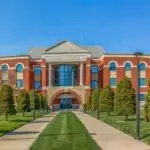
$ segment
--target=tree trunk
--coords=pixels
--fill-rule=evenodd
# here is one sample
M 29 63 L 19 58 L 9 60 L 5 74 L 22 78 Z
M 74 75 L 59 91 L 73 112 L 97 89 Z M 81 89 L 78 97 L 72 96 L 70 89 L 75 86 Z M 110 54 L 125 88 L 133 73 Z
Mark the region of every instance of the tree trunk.
M 8 114 L 9 113 L 5 112 L 5 120 L 8 121 Z
M 110 111 L 108 111 L 107 114 L 107 116 L 110 116 Z
M 128 115 L 125 115 L 125 121 L 129 120 L 128 119 Z
M 23 118 L 25 115 L 25 111 L 23 111 Z

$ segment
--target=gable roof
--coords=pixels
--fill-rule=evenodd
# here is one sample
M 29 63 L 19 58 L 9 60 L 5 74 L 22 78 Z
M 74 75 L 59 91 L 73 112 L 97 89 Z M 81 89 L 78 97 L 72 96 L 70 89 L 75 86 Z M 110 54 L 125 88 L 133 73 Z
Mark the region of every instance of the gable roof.
M 60 42 L 54 45 L 55 46 L 48 47 L 44 47 L 34 48 L 30 49 L 29 53 L 28 53 L 33 59 L 37 59 L 41 58 L 42 53 L 49 54 L 57 54 L 74 53 L 84 53 L 91 54 L 91 57 L 96 58 L 94 57 L 99 57 L 104 54 L 104 49 L 102 47 L 98 46 L 81 46 L 65 40 L 65 41 Z
M 45 53 L 51 54 L 55 54 L 58 53 L 56 54 L 60 53 L 58 54 L 71 53 L 89 53 L 89 51 L 83 48 L 76 44 L 72 43 L 68 41 L 63 41 L 45 50 Z

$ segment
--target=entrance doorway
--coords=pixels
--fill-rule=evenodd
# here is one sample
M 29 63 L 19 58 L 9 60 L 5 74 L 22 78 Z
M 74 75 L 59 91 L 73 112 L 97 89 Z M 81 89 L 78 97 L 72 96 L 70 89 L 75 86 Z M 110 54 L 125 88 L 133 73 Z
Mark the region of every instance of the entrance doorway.
M 60 99 L 60 109 L 72 109 L 72 99 L 70 98 L 64 98 Z

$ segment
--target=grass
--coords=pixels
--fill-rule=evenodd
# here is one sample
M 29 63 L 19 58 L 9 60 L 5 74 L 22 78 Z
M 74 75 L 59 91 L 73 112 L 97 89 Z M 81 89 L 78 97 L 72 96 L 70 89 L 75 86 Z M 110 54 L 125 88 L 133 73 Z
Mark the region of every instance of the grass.
M 49 124 L 45 130 L 40 135 L 33 145 L 31 146 L 30 150 L 100 150 L 100 149 L 90 135 L 83 125 L 78 119 L 72 112 L 61 112 L 63 113 L 59 113 L 57 117 L 53 120 L 53 122 Z
M 124 121 L 124 117 L 123 116 L 119 116 L 115 115 L 116 114 L 112 112 L 110 116 L 107 116 L 107 113 L 103 112 L 101 112 L 100 115 L 100 120 L 101 120 L 106 123 L 130 135 L 133 137 L 135 137 L 136 125 L 136 116 L 134 115 L 135 116 L 130 116 L 128 121 Z M 150 122 L 146 122 L 144 119 L 144 115 L 143 111 L 141 111 L 140 132 L 140 136 L 141 140 L 150 145 Z M 97 114 L 96 112 L 88 112 L 88 114 L 96 118 Z
M 3 115 L 0 116 L 0 136 L 1 136 L 21 126 L 32 120 L 32 112 L 26 112 L 24 117 L 23 118 L 22 113 L 17 113 L 19 114 L 9 116 L 8 121 L 5 121 L 5 116 Z M 35 113 L 36 118 L 41 116 L 40 112 L 38 111 L 36 111 L 36 115 Z

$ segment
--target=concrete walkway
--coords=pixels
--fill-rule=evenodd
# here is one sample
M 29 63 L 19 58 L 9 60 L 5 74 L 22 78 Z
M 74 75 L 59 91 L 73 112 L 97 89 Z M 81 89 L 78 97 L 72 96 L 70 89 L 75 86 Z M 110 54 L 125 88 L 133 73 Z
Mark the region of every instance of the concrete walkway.
M 147 145 L 141 142 L 135 140 L 130 136 L 104 123 L 103 122 L 96 119 L 88 115 L 81 112 L 74 112 L 76 115 L 81 121 L 85 126 L 91 135 L 92 135 L 93 139 L 95 139 L 98 144 L 102 149 L 103 150 L 150 150 L 150 146 Z
M 29 148 L 36 139 L 38 136 L 48 124 L 56 115 L 56 113 L 51 113 L 53 114 L 46 115 L 42 117 L 30 122 L 23 126 L 17 129 L 12 132 L 5 135 L 1 137 L 0 138 L 0 150 L 28 150 Z

